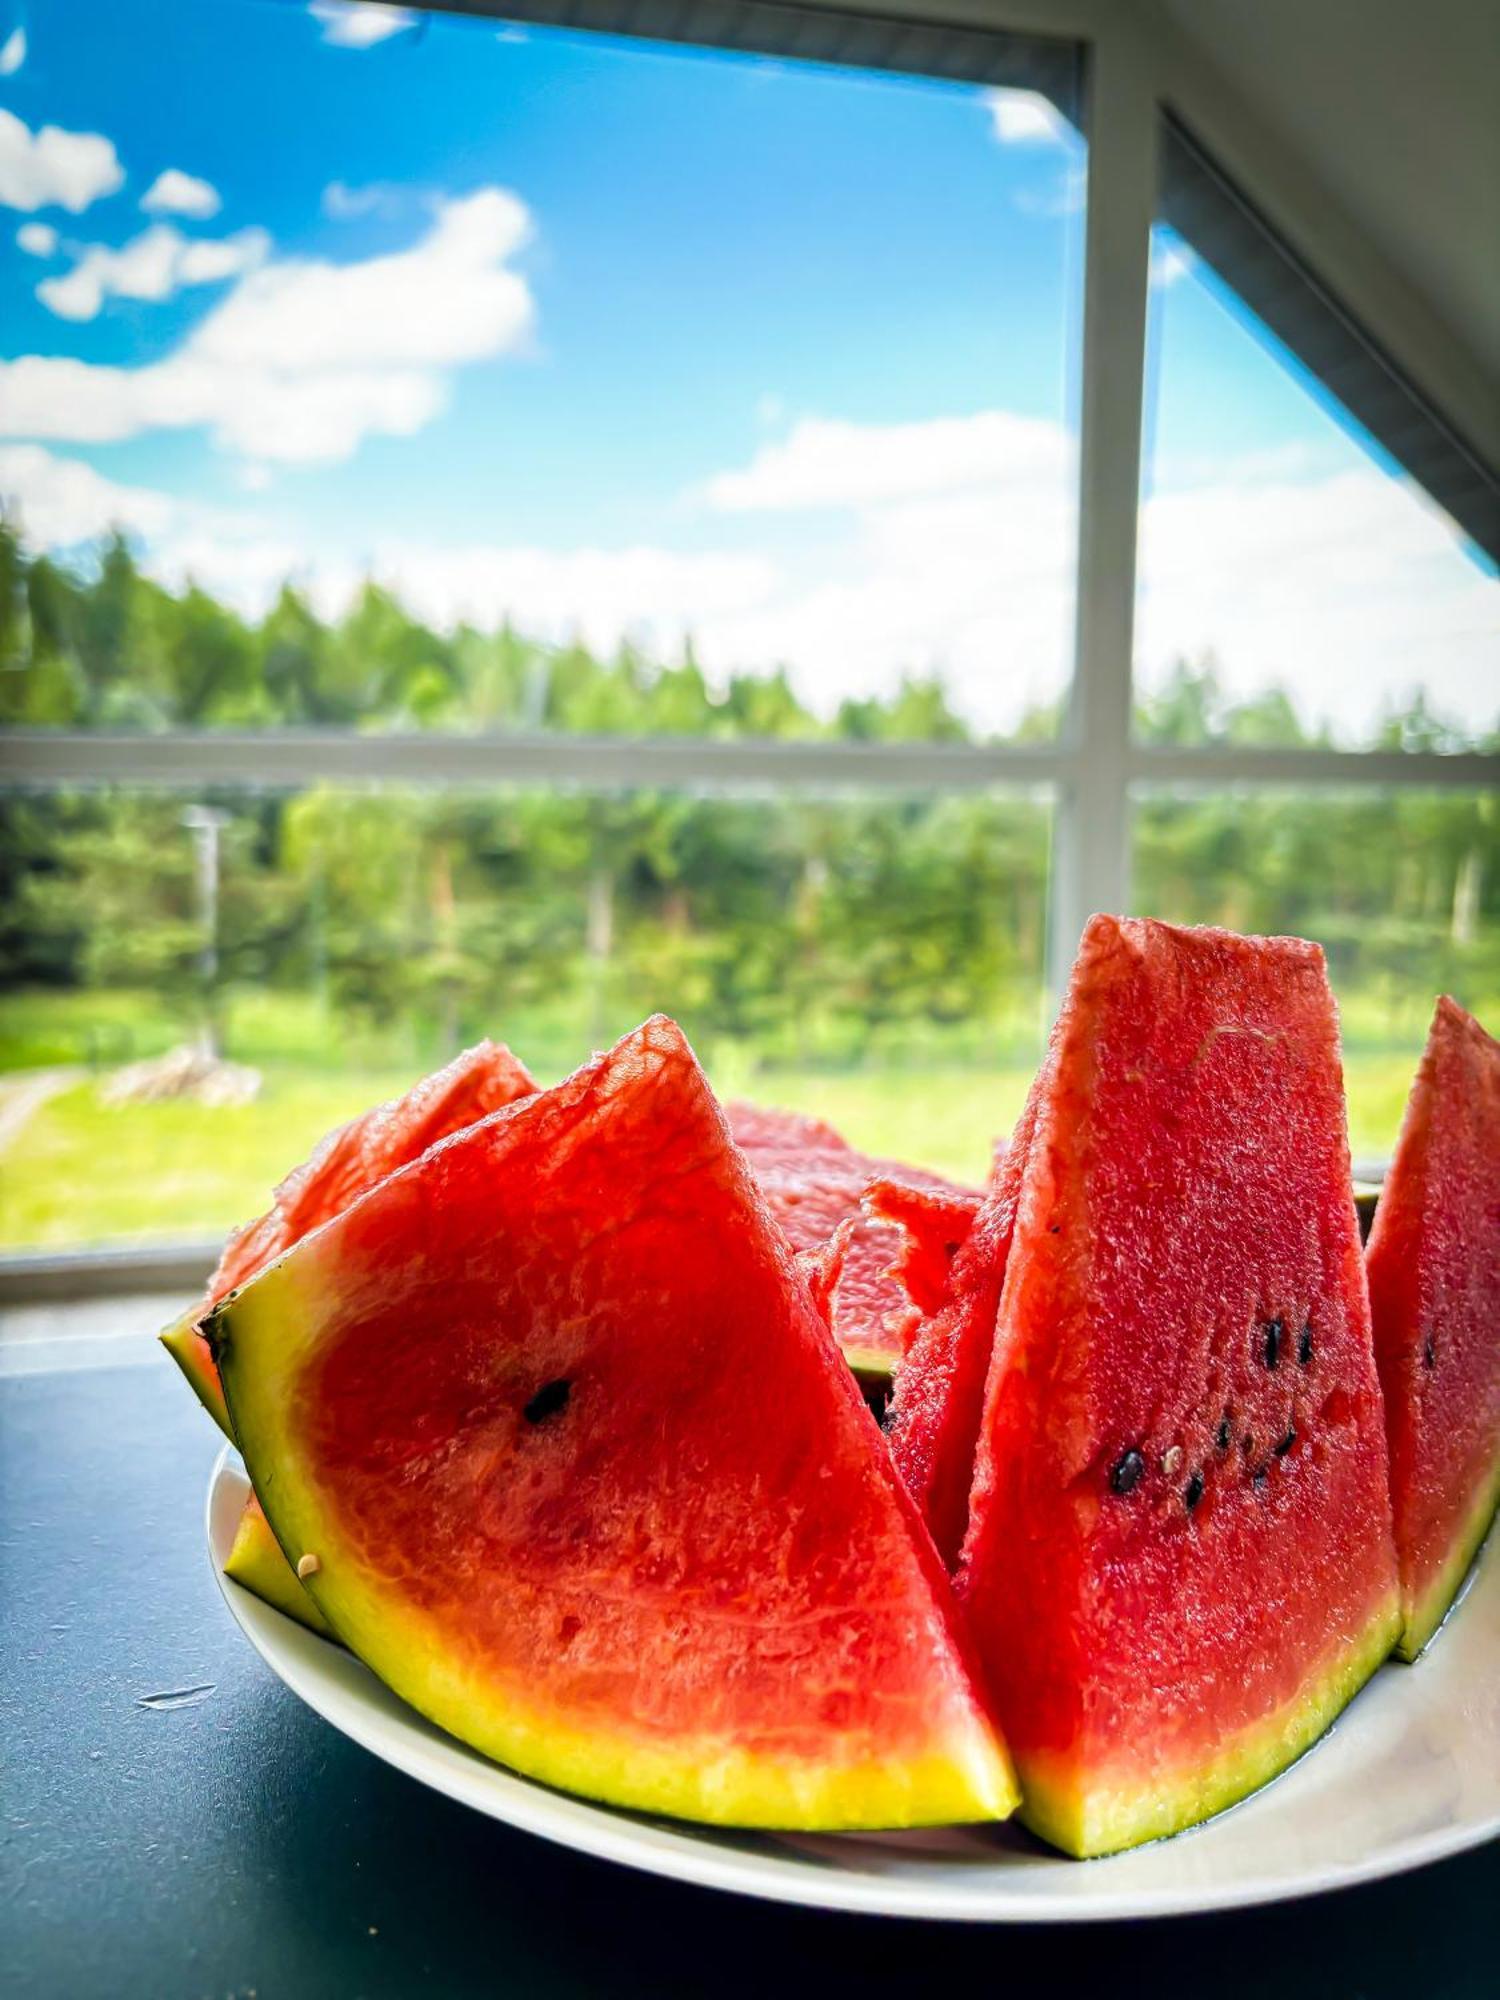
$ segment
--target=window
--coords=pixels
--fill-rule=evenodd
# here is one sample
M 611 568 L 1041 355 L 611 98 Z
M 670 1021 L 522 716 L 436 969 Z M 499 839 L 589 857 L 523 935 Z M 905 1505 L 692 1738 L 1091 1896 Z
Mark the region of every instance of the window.
M 1235 741 L 1278 746 L 1439 750 L 1479 748 L 1500 740 L 1500 598 L 1493 565 L 1433 499 L 1360 428 L 1179 234 L 1159 225 L 1152 242 L 1151 344 L 1136 647 L 1137 730 L 1149 741 Z
M 8 332 L 0 486 L 31 550 L 68 553 L 123 524 L 154 583 L 202 592 L 197 645 L 154 646 L 144 594 L 87 634 L 34 617 L 4 676 L 7 720 L 132 730 L 313 726 L 974 740 L 1054 734 L 1071 660 L 1077 459 L 1072 416 L 1084 147 L 1074 127 L 1038 93 L 947 81 L 429 15 L 360 50 L 339 44 L 338 16 L 232 0 L 209 22 L 178 0 L 169 35 L 156 5 L 105 7 L 66 65 L 24 65 L 12 84 L 17 113 L 66 130 L 109 105 L 119 161 L 75 228 L 33 224 L 5 246 Z M 199 163 L 168 213 L 145 185 L 153 161 Z M 215 103 L 212 132 L 188 107 Z
M 1493 790 L 1418 790 L 1417 780 L 1445 774 L 1444 756 L 1500 747 L 1500 591 L 1493 562 L 1419 477 L 1481 530 L 1487 518 L 1465 458 L 1356 329 L 1349 326 L 1177 120 L 1161 127 L 1163 211 L 1151 237 L 1148 363 L 1136 612 L 1133 736 L 1160 759 L 1218 751 L 1223 779 L 1265 757 L 1293 783 L 1132 787 L 1133 892 L 1138 906 L 1177 920 L 1310 936 L 1323 944 L 1340 1004 L 1352 1143 L 1367 1161 L 1388 1155 L 1437 991 L 1451 991 L 1484 1019 L 1500 1016 L 1500 818 Z M 1365 770 L 1400 781 L 1407 760 L 1413 789 L 1347 788 Z M 1378 439 L 1329 386 L 1330 378 L 1382 429 Z M 1245 298 L 1248 290 L 1278 322 L 1278 334 Z M 1339 752 L 1385 752 L 1378 765 Z
M 832 1120 L 854 1143 L 883 1156 L 920 1159 L 962 1181 L 983 1180 L 995 1137 L 1015 1119 L 1040 1053 L 1049 815 L 1047 800 L 978 788 L 956 792 L 704 797 L 664 790 L 321 785 L 295 791 L 91 789 L 26 795 L 6 805 L 4 844 L 19 869 L 8 948 L 11 991 L 0 1002 L 7 1057 L 29 1098 L 0 1175 L 0 1251 L 147 1235 L 209 1236 L 258 1211 L 273 1184 L 327 1131 L 487 1034 L 509 1041 L 541 1080 L 552 1081 L 670 1000 L 722 1095 L 784 1104 Z M 209 1039 L 230 1059 L 200 1092 L 173 1093 L 157 1059 Z M 205 856 L 215 909 L 210 932 L 203 913 Z
M 442 12 L 248 5 L 176 10 L 92 4 L 68 64 L 31 57 L 2 85 L 14 120 L 85 140 L 0 247 L 0 696 L 6 993 L 0 995 L 0 1250 L 219 1231 L 326 1125 L 487 1031 L 551 1076 L 656 1004 L 679 1011 L 722 1087 L 829 1116 L 857 1142 L 972 1179 L 1016 1110 L 1083 919 L 1096 906 L 1303 932 L 1324 941 L 1343 1010 L 1355 1147 L 1388 1152 L 1432 994 L 1445 985 L 1482 1013 L 1499 1003 L 1497 484 L 1444 409 L 1441 354 L 1395 358 L 1220 166 L 1164 24 L 1089 9 L 1079 38 L 984 30 L 739 0 L 720 10 L 595 0 L 579 32 Z M 207 1029 L 261 1080 L 247 1104 L 143 1103 L 118 1073 Z M 195 1120 L 238 1135 L 210 1174 L 171 1178 Z

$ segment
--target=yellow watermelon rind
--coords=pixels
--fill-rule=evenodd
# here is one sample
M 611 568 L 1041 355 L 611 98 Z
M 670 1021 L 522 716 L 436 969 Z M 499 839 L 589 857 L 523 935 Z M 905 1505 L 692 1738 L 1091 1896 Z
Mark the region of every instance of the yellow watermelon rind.
M 286 1614 L 322 1636 L 330 1636 L 330 1628 L 292 1568 L 253 1496 L 247 1497 L 224 1568 L 225 1574 L 272 1608 Z
M 1494 1461 L 1468 1512 L 1454 1536 L 1450 1551 L 1440 1568 L 1418 1592 L 1404 1594 L 1404 1627 L 1396 1648 L 1397 1656 L 1407 1662 L 1415 1661 L 1442 1625 L 1500 1510 L 1500 1445 L 1496 1448 Z
M 1096 1774 L 1084 1791 L 1067 1771 L 1034 1757 L 1023 1761 L 1021 1821 L 1050 1843 L 1078 1859 L 1103 1856 L 1179 1833 L 1229 1808 L 1270 1782 L 1312 1747 L 1391 1653 L 1402 1624 L 1399 1596 L 1393 1590 L 1373 1611 L 1362 1632 L 1305 1682 L 1300 1692 L 1276 1712 L 1230 1739 L 1210 1763 L 1175 1775 L 1158 1774 L 1142 1785 L 1140 1774 L 1125 1769 L 1112 1788 Z
M 208 1363 L 208 1350 L 197 1329 L 197 1309 L 193 1308 L 162 1331 L 158 1337 L 179 1368 L 199 1401 L 232 1444 L 236 1440 L 220 1381 Z
M 712 1824 L 803 1831 L 857 1831 L 1006 1819 L 1018 1802 L 1013 1773 L 1000 1745 L 978 1716 L 925 1755 L 896 1761 L 873 1750 L 858 1762 L 818 1765 L 778 1758 L 729 1741 L 684 1738 L 666 1746 L 629 1733 L 580 1729 L 516 1691 L 503 1690 L 460 1654 L 434 1622 L 385 1587 L 337 1526 L 305 1466 L 296 1423 L 301 1367 L 315 1347 L 323 1312 L 339 1295 L 338 1275 L 311 1237 L 216 1309 L 207 1322 L 240 1450 L 273 1532 L 294 1569 L 305 1553 L 317 1554 L 320 1567 L 304 1586 L 329 1626 L 393 1691 L 442 1729 L 512 1770 L 565 1791 L 626 1808 Z

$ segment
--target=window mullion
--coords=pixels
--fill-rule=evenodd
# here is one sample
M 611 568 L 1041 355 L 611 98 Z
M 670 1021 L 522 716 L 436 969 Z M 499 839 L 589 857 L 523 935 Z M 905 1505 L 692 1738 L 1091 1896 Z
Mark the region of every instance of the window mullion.
M 1150 233 L 1156 194 L 1156 104 L 1148 55 L 1123 17 L 1094 44 L 1089 77 L 1089 144 L 1080 439 L 1077 598 L 1074 673 L 1067 722 L 1068 769 L 1059 795 L 1049 923 L 1049 978 L 1055 994 L 1062 990 L 1083 924 L 1092 910 L 1124 908 L 1129 887 L 1128 747 Z

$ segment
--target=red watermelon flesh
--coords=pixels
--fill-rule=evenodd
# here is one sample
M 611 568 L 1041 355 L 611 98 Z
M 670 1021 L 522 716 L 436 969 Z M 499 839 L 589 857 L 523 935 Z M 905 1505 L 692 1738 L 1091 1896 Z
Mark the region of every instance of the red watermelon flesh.
M 913 1317 L 911 1295 L 897 1268 L 907 1254 L 901 1227 L 867 1212 L 862 1201 L 872 1182 L 902 1190 L 891 1198 L 901 1207 L 904 1194 L 929 1255 L 952 1254 L 971 1227 L 981 1196 L 924 1170 L 859 1153 L 833 1134 L 834 1145 L 794 1133 L 784 1122 L 789 1114 L 773 1114 L 776 1126 L 750 1106 L 729 1107 L 732 1135 L 747 1156 L 769 1206 L 795 1250 L 818 1257 L 844 1222 L 852 1223 L 831 1297 L 832 1332 L 856 1372 L 888 1375 L 901 1356 Z M 816 1128 L 816 1120 L 795 1122 Z
M 900 1233 L 890 1274 L 898 1281 L 908 1301 L 913 1323 L 925 1313 L 937 1310 L 948 1294 L 954 1260 L 971 1233 L 986 1197 L 979 1192 L 965 1189 L 922 1187 L 905 1181 L 883 1178 L 868 1183 L 861 1203 L 864 1211 L 873 1221 L 889 1225 Z
M 736 1100 L 723 1106 L 734 1140 L 746 1153 L 803 1150 L 849 1152 L 853 1150 L 835 1127 L 808 1114 Z
M 1366 1257 L 1377 1361 L 1384 1395 L 1404 1623 L 1399 1652 L 1413 1659 L 1440 1625 L 1488 1528 L 1500 1499 L 1500 1045 L 1449 997 L 1439 1000 L 1389 1175 L 1382 1190 Z
M 365 1191 L 451 1133 L 536 1090 L 529 1072 L 507 1047 L 484 1040 L 398 1098 L 378 1106 L 326 1136 L 307 1161 L 287 1176 L 275 1190 L 269 1211 L 231 1235 L 201 1303 L 162 1337 L 207 1409 L 231 1437 L 216 1369 L 198 1324 L 213 1306 L 311 1231 L 344 1210 Z
M 969 1495 L 996 1321 L 1022 1177 L 1030 1146 L 1040 1076 L 1031 1092 L 1009 1148 L 1000 1156 L 990 1189 L 967 1236 L 952 1261 L 940 1294 L 906 1279 L 914 1300 L 927 1308 L 896 1371 L 886 1427 L 893 1461 L 922 1512 L 941 1555 L 951 1569 L 957 1562 L 968 1521 Z M 924 1261 L 927 1277 L 938 1275 L 930 1252 Z M 922 1264 L 920 1247 L 912 1256 Z
M 1101 917 L 1089 923 L 1036 1103 L 991 1359 L 959 1586 L 1018 1766 L 1029 1824 L 1072 1853 L 1104 1853 L 1196 1823 L 1265 1782 L 1316 1738 L 1389 1651 L 1400 1625 L 1383 1422 L 1350 1178 L 1335 1014 L 1319 949 L 1296 939 L 1258 939 Z
M 402 1696 L 462 1740 L 528 1774 L 616 1804 L 726 1823 L 832 1828 L 1002 1817 L 1014 1800 L 1008 1765 L 976 1693 L 946 1575 L 681 1032 L 659 1017 L 559 1085 L 458 1134 L 376 1188 L 224 1303 L 208 1322 L 244 1458 L 288 1557 L 318 1555 L 308 1588 L 336 1632 Z

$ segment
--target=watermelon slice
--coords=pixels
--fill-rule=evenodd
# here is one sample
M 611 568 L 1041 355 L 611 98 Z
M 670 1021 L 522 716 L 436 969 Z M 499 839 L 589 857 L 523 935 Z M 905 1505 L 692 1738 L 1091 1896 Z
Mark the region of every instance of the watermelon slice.
M 799 1150 L 852 1152 L 850 1145 L 832 1125 L 809 1115 L 735 1099 L 723 1107 L 735 1141 L 746 1153 L 795 1151 Z
M 1369 1243 L 1367 1265 L 1376 1352 L 1386 1411 L 1404 1627 L 1397 1651 L 1414 1659 L 1441 1623 L 1494 1517 L 1500 1496 L 1500 1046 L 1449 997 L 1438 1004 Z
M 336 1632 L 399 1694 L 456 1736 L 526 1774 L 616 1804 L 721 1823 L 808 1828 L 897 1826 L 1003 1817 L 1015 1801 L 1009 1765 L 977 1694 L 944 1570 L 682 1035 L 659 1017 L 559 1085 L 454 1136 L 303 1241 L 214 1312 L 206 1323 L 247 1467 L 282 1547 L 308 1569 L 309 1591 Z
M 861 1154 L 818 1121 L 737 1104 L 726 1109 L 733 1137 L 747 1157 L 769 1207 L 797 1252 L 820 1256 L 844 1223 L 851 1223 L 831 1290 L 831 1325 L 836 1339 L 855 1373 L 887 1380 L 900 1358 L 914 1317 L 911 1294 L 898 1266 L 908 1259 L 920 1264 L 920 1256 L 904 1247 L 902 1223 L 912 1236 L 941 1246 L 939 1254 L 950 1260 L 972 1226 L 981 1196 L 924 1170 Z M 869 1214 L 861 1203 L 872 1184 L 878 1184 L 887 1213 Z
M 1390 1650 L 1400 1623 L 1381 1408 L 1350 1178 L 1335 1017 L 1320 950 L 1310 944 L 1100 917 L 1090 922 L 1035 1103 L 991 1357 L 959 1584 L 1022 1782 L 1027 1823 L 1066 1851 L 1085 1856 L 1117 1850 L 1204 1819 L 1265 1782 L 1318 1737 Z
M 246 1498 L 231 1548 L 224 1565 L 224 1573 L 267 1603 L 324 1636 L 330 1636 L 330 1630 L 317 1605 L 297 1577 L 278 1544 L 253 1490 Z
M 906 1356 L 896 1370 L 886 1427 L 894 1463 L 922 1512 L 938 1550 L 951 1569 L 957 1563 L 968 1522 L 969 1497 L 996 1319 L 1045 1065 L 1033 1087 L 1010 1145 L 998 1160 L 993 1182 L 969 1234 L 952 1260 L 943 1294 L 927 1299 L 928 1316 L 915 1327 Z M 906 1281 L 919 1307 L 924 1301 L 909 1275 Z
M 417 1158 L 436 1141 L 537 1089 L 527 1070 L 507 1047 L 486 1041 L 471 1048 L 398 1099 L 382 1104 L 326 1136 L 308 1160 L 278 1185 L 269 1212 L 231 1235 L 202 1301 L 160 1336 L 202 1403 L 227 1435 L 233 1438 L 217 1372 L 198 1324 L 216 1303 L 391 1172 Z

